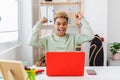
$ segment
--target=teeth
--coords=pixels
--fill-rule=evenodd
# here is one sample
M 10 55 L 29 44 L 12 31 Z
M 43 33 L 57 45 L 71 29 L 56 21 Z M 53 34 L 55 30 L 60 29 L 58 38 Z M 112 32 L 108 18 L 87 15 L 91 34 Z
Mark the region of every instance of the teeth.
M 63 31 L 65 30 L 60 30 L 59 28 L 59 31 Z
M 59 31 L 63 31 L 65 30 L 61 30 Z
M 59 32 L 63 33 L 64 31 L 64 29 L 58 29 Z

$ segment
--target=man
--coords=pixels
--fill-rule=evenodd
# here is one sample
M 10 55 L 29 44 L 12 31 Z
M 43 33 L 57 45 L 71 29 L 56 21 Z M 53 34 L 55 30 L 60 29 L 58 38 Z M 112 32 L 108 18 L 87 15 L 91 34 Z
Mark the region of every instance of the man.
M 88 22 L 87 21 L 80 12 L 75 15 L 76 17 L 76 24 L 78 25 L 82 25 L 84 32 L 85 33 L 78 34 L 74 34 L 66 33 L 66 31 L 68 27 L 68 15 L 64 12 L 57 12 L 54 16 L 54 21 L 55 33 L 54 33 L 50 35 L 43 36 L 39 38 L 38 35 L 39 37 L 39 30 L 41 29 L 42 25 L 42 24 L 47 23 L 48 20 L 44 17 L 40 19 L 41 20 L 37 22 L 33 29 L 31 38 L 29 44 L 34 47 L 44 47 L 45 49 L 45 51 L 75 51 L 75 46 L 78 45 L 79 45 L 94 38 L 94 35 L 91 28 L 90 27 Z

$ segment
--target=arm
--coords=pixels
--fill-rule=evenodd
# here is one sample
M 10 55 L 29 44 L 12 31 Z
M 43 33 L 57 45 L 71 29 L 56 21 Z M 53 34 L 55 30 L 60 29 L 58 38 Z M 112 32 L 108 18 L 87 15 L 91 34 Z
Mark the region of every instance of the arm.
M 39 30 L 41 29 L 42 25 L 43 24 L 47 22 L 47 19 L 46 18 L 42 18 L 41 20 L 36 23 L 32 31 L 32 34 L 30 38 L 29 45 L 35 47 L 45 47 L 46 43 L 46 37 L 43 37 L 39 38 Z
M 94 38 L 94 35 L 92 30 L 87 20 L 79 13 L 77 16 L 77 20 L 76 24 L 79 25 L 81 24 L 83 29 L 83 33 L 82 33 L 78 35 L 77 34 L 75 38 L 76 42 L 77 46 L 78 45 L 88 41 Z

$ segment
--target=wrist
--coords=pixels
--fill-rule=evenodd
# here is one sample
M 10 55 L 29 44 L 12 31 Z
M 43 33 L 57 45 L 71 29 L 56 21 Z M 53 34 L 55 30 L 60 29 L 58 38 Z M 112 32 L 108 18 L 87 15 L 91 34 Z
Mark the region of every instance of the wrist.
M 78 19 L 81 20 L 85 17 L 83 16 Z
M 41 20 L 39 20 L 41 24 L 45 23 Z

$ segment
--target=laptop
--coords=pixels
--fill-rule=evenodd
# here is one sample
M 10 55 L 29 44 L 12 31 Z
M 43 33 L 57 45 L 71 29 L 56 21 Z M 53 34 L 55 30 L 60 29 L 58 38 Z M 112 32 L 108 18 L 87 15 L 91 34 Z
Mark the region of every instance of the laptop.
M 84 70 L 85 56 L 85 52 L 46 52 L 46 74 L 49 76 L 83 76 L 84 74 Z
M 4 78 L 4 80 L 26 80 L 24 69 L 22 65 L 21 61 L 5 60 L 0 60 L 0 69 Z

